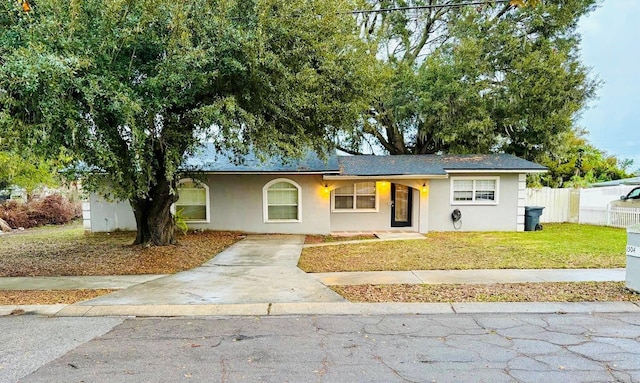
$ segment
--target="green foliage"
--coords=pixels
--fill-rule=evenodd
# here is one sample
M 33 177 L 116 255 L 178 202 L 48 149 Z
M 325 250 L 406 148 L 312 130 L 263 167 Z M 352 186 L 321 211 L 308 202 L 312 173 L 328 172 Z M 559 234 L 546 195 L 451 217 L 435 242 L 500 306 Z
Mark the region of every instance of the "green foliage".
M 183 235 L 187 234 L 188 230 L 188 226 L 186 222 L 186 220 L 183 214 L 182 215 L 183 209 L 177 209 L 174 215 L 174 220 L 176 228 L 181 231 Z
M 375 76 L 363 42 L 356 37 L 354 19 L 344 12 L 352 8 L 349 2 L 291 0 L 211 1 L 50 0 L 37 3 L 32 12 L 26 13 L 13 0 L 0 4 L 0 136 L 11 132 L 38 153 L 50 154 L 66 148 L 91 169 L 106 173 L 94 187 L 108 183 L 115 198 L 131 200 L 140 227 L 143 221 L 157 227 L 158 220 L 150 219 L 146 213 L 163 215 L 165 224 L 170 222 L 168 208 L 159 208 L 153 213 L 152 205 L 171 203 L 177 198 L 174 193 L 178 170 L 186 154 L 196 150 L 202 142 L 209 141 L 240 156 L 250 150 L 294 156 L 300 155 L 309 147 L 321 152 L 330 146 L 329 135 L 346 126 L 351 126 L 368 95 L 369 84 Z
M 564 1 L 518 1 L 509 3 L 459 7 L 459 1 L 443 1 L 451 7 L 437 7 L 413 11 L 374 14 L 359 17 L 364 39 L 377 46 L 377 56 L 386 69 L 387 79 L 364 115 L 362 130 L 342 140 L 341 144 L 347 152 L 361 151 L 364 143 L 371 143 L 391 154 L 418 154 L 442 152 L 508 152 L 532 160 L 540 159 L 542 155 L 560 151 L 560 137 L 573 129 L 573 121 L 588 100 L 593 97 L 597 82 L 589 78 L 587 70 L 579 61 L 579 37 L 575 31 L 577 20 L 593 8 L 595 0 L 568 0 Z M 371 9 L 428 5 L 433 2 L 423 0 L 385 1 L 363 1 L 363 6 Z
M 58 184 L 51 162 L 34 156 L 22 156 L 13 152 L 7 151 L 0 149 L 0 190 L 10 188 L 15 186 L 23 188 L 30 194 L 36 189 L 43 186 L 53 186 Z
M 634 176 L 630 172 L 634 160 L 619 160 L 614 156 L 609 155 L 590 144 L 576 132 L 570 133 L 562 141 L 564 146 L 559 153 L 542 155 L 539 159 L 539 163 L 547 167 L 549 171 L 543 174 L 530 175 L 528 179 L 529 187 L 571 187 L 578 188 L 587 187 L 593 183 L 615 180 Z

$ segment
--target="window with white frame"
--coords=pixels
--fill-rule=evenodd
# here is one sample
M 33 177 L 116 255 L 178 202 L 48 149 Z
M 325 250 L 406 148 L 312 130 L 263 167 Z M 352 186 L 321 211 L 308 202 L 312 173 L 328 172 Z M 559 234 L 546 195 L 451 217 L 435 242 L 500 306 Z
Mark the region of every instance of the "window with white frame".
M 263 190 L 264 212 L 265 222 L 297 222 L 301 221 L 301 187 L 293 181 L 286 179 L 277 179 L 271 181 L 264 186 Z
M 451 204 L 498 204 L 498 195 L 499 177 L 452 177 L 451 182 Z
M 377 210 L 377 203 L 376 182 L 360 182 L 338 188 L 333 191 L 333 211 L 373 211 Z
M 175 212 L 179 214 L 188 222 L 209 222 L 209 188 L 203 183 L 189 178 L 180 180 L 177 187 L 179 199 L 175 204 Z

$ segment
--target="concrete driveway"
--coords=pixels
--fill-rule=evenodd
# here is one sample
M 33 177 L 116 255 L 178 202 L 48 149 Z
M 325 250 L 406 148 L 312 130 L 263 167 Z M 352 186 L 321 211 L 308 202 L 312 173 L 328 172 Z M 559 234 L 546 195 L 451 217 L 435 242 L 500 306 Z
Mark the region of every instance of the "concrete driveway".
M 203 266 L 147 282 L 107 295 L 76 304 L 83 306 L 134 305 L 183 305 L 269 303 L 331 302 L 345 302 L 343 298 L 312 277 L 297 268 L 297 264 L 304 242 L 304 235 L 250 235 L 222 252 Z

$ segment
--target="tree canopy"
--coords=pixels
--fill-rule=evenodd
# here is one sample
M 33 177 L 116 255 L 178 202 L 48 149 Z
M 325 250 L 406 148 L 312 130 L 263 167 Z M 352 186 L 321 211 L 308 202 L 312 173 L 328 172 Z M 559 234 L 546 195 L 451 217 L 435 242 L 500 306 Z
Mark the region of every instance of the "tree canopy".
M 137 244 L 169 244 L 175 241 L 170 205 L 177 200 L 176 185 L 179 169 L 185 157 L 206 140 L 240 155 L 250 150 L 296 156 L 311 148 L 321 152 L 330 144 L 327 138 L 337 130 L 352 125 L 367 96 L 373 66 L 364 44 L 354 32 L 357 25 L 346 11 L 353 8 L 348 2 L 310 0 L 196 0 L 185 2 L 166 0 L 49 0 L 33 4 L 27 13 L 17 1 L 3 2 L 0 6 L 0 134 L 11 132 L 40 153 L 56 152 L 63 148 L 70 150 L 108 183 L 114 197 L 129 200 L 133 208 L 138 228 Z
M 586 140 L 582 131 L 572 131 L 561 138 L 562 148 L 556 153 L 548 153 L 541 156 L 538 161 L 549 169 L 548 173 L 530 175 L 528 179 L 530 187 L 552 187 L 556 188 L 569 187 L 582 188 L 594 183 L 632 177 L 633 160 L 627 159 L 621 160 L 595 147 Z
M 376 55 L 384 68 L 385 80 L 372 102 L 362 115 L 362 126 L 350 134 L 337 137 L 338 146 L 351 153 L 380 150 L 392 154 L 424 154 L 442 152 L 460 153 L 479 152 L 507 152 L 532 160 L 540 159 L 542 155 L 560 150 L 559 139 L 574 128 L 575 118 L 588 100 L 593 97 L 598 82 L 588 77 L 588 70 L 580 63 L 578 55 L 580 39 L 575 29 L 578 19 L 593 9 L 595 0 L 552 0 L 537 2 L 511 1 L 461 6 L 462 1 L 450 0 L 436 3 L 424 0 L 366 0 L 364 6 L 380 12 L 366 13 L 359 16 L 362 37 L 377 47 Z M 419 7 L 396 12 L 382 12 L 385 8 Z

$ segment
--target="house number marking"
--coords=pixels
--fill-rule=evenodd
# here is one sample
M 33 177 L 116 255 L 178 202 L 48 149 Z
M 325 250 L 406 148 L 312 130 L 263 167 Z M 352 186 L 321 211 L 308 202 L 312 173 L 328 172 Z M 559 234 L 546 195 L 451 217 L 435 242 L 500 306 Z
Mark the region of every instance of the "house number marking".
M 640 257 L 640 247 L 637 246 L 627 245 L 626 250 L 626 255 L 629 256 L 636 257 Z

